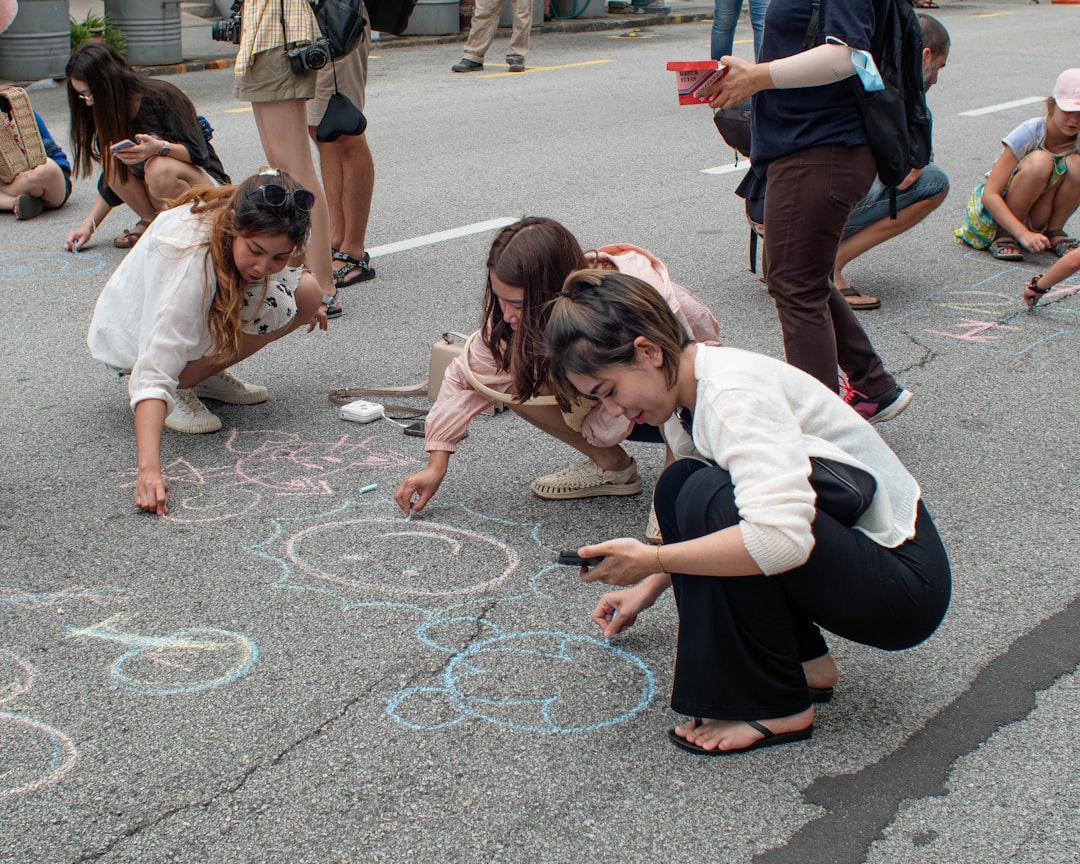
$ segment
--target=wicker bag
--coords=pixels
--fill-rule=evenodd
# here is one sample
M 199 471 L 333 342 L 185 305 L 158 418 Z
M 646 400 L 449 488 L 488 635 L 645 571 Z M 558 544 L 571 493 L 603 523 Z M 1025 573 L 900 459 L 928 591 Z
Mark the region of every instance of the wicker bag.
M 0 88 L 0 177 L 9 179 L 21 173 L 44 163 L 46 159 L 45 148 L 27 94 L 22 88 L 9 86 Z

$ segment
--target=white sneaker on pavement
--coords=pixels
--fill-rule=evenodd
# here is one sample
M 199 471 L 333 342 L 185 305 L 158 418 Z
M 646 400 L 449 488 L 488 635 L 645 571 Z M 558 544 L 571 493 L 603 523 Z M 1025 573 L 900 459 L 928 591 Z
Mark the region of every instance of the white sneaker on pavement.
M 206 379 L 195 386 L 194 391 L 195 395 L 201 398 L 207 398 L 233 405 L 246 405 L 264 402 L 268 399 L 268 389 L 262 386 L 250 384 L 240 379 L 227 370 Z
M 165 419 L 165 427 L 175 431 L 188 434 L 200 434 L 216 432 L 221 429 L 222 425 L 220 419 L 206 408 L 196 395 L 194 389 L 177 389 L 174 409 Z

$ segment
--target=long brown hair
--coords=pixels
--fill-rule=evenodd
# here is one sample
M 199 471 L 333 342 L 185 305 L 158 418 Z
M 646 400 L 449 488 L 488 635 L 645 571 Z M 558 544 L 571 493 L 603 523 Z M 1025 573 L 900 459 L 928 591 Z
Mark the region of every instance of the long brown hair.
M 207 243 L 210 252 L 208 264 L 213 267 L 217 285 L 210 307 L 207 323 L 213 346 L 212 361 L 226 361 L 238 356 L 244 323 L 241 316 L 245 294 L 251 284 L 238 271 L 234 262 L 233 245 L 236 237 L 260 234 L 288 236 L 298 254 L 306 244 L 310 229 L 310 212 L 296 207 L 293 192 L 304 189 L 287 174 L 274 171 L 264 171 L 235 186 L 199 186 L 188 189 L 184 195 L 169 205 L 180 206 L 190 203 L 192 213 L 210 213 L 211 226 Z M 266 202 L 261 186 L 280 185 L 287 193 L 283 204 L 276 206 Z
M 92 174 L 94 162 L 100 162 L 107 184 L 113 176 L 125 183 L 130 175 L 129 167 L 118 160 L 109 158 L 108 146 L 147 130 L 132 128 L 132 121 L 142 97 L 151 94 L 159 96 L 165 103 L 169 112 L 184 126 L 192 137 L 200 136 L 201 132 L 194 106 L 185 94 L 172 84 L 138 74 L 119 53 L 103 43 L 88 43 L 71 56 L 65 70 L 70 117 L 74 172 L 77 178 Z M 72 77 L 85 82 L 92 97 L 93 105 L 89 107 L 71 85 Z
M 586 257 L 573 235 L 559 223 L 544 217 L 527 217 L 499 231 L 493 243 L 487 261 L 487 277 L 481 330 L 489 331 L 489 347 L 499 368 L 510 372 L 515 393 L 522 402 L 537 395 L 548 381 L 548 361 L 543 349 L 543 332 L 547 319 L 549 301 L 559 293 L 567 274 L 587 266 Z M 498 298 L 492 290 L 491 272 L 504 284 L 524 291 L 521 319 L 516 334 L 504 319 Z

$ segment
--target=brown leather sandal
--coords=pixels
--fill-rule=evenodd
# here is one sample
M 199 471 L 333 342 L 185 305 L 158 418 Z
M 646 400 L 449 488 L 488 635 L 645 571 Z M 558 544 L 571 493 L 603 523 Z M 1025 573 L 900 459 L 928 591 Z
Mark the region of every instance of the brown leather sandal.
M 116 248 L 127 249 L 131 249 L 143 234 L 150 223 L 146 220 L 140 219 L 132 229 L 126 229 L 114 239 L 113 243 Z
M 864 295 L 859 292 L 852 286 L 838 289 L 841 294 L 847 301 L 850 307 L 855 310 L 869 310 L 879 308 L 881 304 L 878 298 L 868 295 Z

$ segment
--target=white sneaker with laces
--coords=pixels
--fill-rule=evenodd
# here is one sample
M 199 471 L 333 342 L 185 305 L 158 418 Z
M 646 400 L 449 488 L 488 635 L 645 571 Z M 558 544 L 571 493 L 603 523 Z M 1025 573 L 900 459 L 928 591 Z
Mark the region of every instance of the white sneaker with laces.
M 262 386 L 250 384 L 240 379 L 227 370 L 208 378 L 196 385 L 194 392 L 196 396 L 236 405 L 246 405 L 264 402 L 268 399 L 268 389 Z
M 177 389 L 174 409 L 165 419 L 165 426 L 174 431 L 190 434 L 200 434 L 216 432 L 221 429 L 222 425 L 220 419 L 206 408 L 196 395 L 194 389 Z

